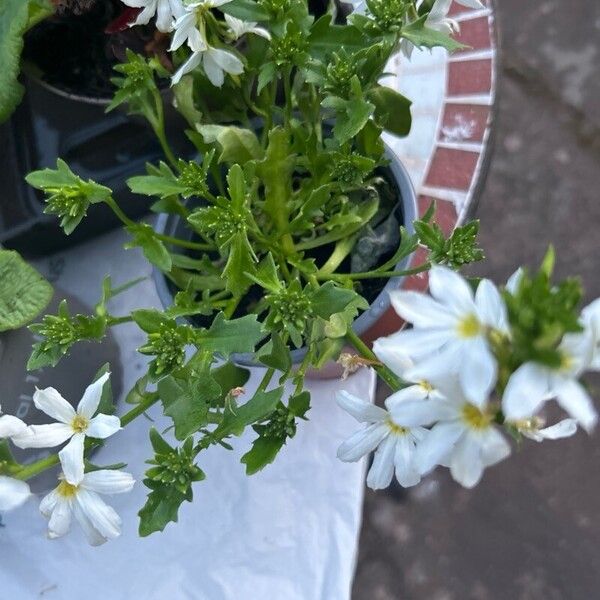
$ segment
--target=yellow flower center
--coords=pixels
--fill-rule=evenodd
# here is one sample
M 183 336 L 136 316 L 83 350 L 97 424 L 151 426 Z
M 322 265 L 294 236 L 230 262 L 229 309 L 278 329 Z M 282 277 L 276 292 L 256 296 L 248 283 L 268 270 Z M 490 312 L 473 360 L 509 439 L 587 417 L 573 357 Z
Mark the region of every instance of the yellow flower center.
M 86 431 L 89 425 L 88 419 L 81 415 L 76 415 L 73 419 L 71 426 L 73 430 L 77 433 L 82 433 Z
M 64 498 L 67 499 L 73 498 L 77 494 L 78 486 L 73 485 L 64 480 L 59 483 L 57 489 L 57 493 Z
M 469 314 L 460 320 L 457 326 L 458 336 L 464 338 L 470 338 L 475 337 L 481 333 L 482 329 L 481 324 L 477 318 L 475 314 Z
M 568 372 L 568 371 L 573 370 L 572 369 L 574 365 L 574 359 L 571 355 L 564 353 L 561 354 L 561 359 L 560 370 Z
M 435 388 L 427 381 L 423 380 L 418 383 L 418 384 L 422 389 L 428 393 L 429 393 L 433 392 Z
M 392 434 L 397 435 L 405 435 L 409 433 L 409 429 L 403 427 L 396 424 L 390 419 L 388 419 L 387 424 Z
M 478 407 L 467 402 L 462 409 L 462 419 L 470 428 L 477 429 L 484 429 L 490 426 L 493 416 L 486 412 L 482 412 Z

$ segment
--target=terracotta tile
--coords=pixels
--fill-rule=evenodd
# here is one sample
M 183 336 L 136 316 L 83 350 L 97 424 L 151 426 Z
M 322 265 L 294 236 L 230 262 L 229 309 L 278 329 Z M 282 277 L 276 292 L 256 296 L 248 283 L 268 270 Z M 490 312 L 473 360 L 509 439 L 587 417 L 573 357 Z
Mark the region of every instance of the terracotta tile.
M 487 128 L 490 115 L 490 111 L 489 107 L 476 105 L 454 104 L 447 104 L 445 107 L 440 135 L 440 140 L 450 142 L 482 142 Z
M 479 159 L 479 154 L 474 152 L 443 148 L 437 148 L 428 173 L 426 180 L 427 185 L 446 189 L 469 190 L 471 186 L 477 163 Z
M 466 46 L 467 48 L 457 51 L 458 53 L 466 51 L 480 50 L 492 48 L 491 37 L 488 19 L 487 17 L 482 17 L 465 21 L 460 23 L 460 33 L 455 36 L 455 39 Z
M 472 94 L 484 94 L 490 92 L 492 85 L 492 63 L 490 59 L 476 60 L 454 61 L 448 64 L 448 96 Z

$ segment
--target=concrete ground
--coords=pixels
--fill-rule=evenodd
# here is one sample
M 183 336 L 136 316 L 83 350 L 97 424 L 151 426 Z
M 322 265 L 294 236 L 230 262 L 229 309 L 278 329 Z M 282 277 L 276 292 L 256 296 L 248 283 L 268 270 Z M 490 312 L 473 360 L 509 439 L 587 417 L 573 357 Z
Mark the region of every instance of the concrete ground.
M 481 484 L 473 491 L 462 490 L 442 471 L 408 493 L 395 486 L 377 494 L 368 490 L 353 599 L 360 600 L 593 600 L 600 597 L 600 432 L 591 438 L 580 432 L 575 438 L 542 444 L 527 443 L 505 462 L 487 472 Z M 537 265 L 551 241 L 558 252 L 557 276 L 580 275 L 585 283 L 588 300 L 600 296 L 599 228 L 600 224 L 600 87 L 600 3 L 595 0 L 497 0 L 497 12 L 502 44 L 496 150 L 477 214 L 482 223 L 481 242 L 489 258 L 474 270 L 501 282 L 520 264 Z M 600 406 L 600 379 L 589 380 Z

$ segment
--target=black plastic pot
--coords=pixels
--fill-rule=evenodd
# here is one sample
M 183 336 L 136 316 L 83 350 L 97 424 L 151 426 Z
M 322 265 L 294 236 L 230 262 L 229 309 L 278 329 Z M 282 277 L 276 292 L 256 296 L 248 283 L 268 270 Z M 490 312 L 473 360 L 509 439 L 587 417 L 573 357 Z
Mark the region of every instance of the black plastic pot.
M 414 233 L 413 222 L 417 217 L 418 213 L 416 194 L 409 176 L 399 159 L 390 149 L 386 147 L 386 156 L 390 162 L 388 169 L 397 190 L 399 211 L 408 234 Z M 389 291 L 397 289 L 402 285 L 403 277 L 388 280 L 368 309 L 359 316 L 354 323 L 353 328 L 356 334 L 362 337 L 377 324 L 390 307 Z M 189 228 L 184 224 L 178 215 L 161 214 L 156 223 L 156 231 L 171 236 L 184 237 L 190 233 Z M 159 269 L 154 269 L 154 277 L 158 294 L 164 307 L 170 307 L 173 302 L 173 286 Z M 237 363 L 243 366 L 257 366 L 253 354 L 234 354 L 232 358 Z M 306 348 L 292 350 L 292 359 L 295 364 L 300 363 L 306 352 Z M 410 263 L 412 257 L 407 257 L 396 266 L 396 270 L 405 270 Z

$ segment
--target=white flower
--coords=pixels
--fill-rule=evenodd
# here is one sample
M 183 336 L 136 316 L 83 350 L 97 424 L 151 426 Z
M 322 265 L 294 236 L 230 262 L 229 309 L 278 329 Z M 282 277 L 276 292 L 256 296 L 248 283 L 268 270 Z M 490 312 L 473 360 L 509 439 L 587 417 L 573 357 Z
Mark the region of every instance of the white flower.
M 449 466 L 451 474 L 455 481 L 468 488 L 474 487 L 481 479 L 484 469 L 505 459 L 510 453 L 510 446 L 494 425 L 494 414 L 492 408 L 486 404 L 475 405 L 466 398 L 456 378 L 440 379 L 436 384 L 441 393 L 445 396 L 445 400 L 429 400 L 430 419 L 438 421 L 417 448 L 415 456 L 415 463 L 423 475 L 429 472 L 437 465 Z
M 151 18 L 156 15 L 156 25 L 158 30 L 162 32 L 168 32 L 172 30 L 173 21 L 182 15 L 184 11 L 184 7 L 181 0 L 121 0 L 124 4 L 130 7 L 143 9 L 132 26 L 137 25 L 148 24 Z
M 226 14 L 225 15 L 225 19 L 229 27 L 231 33 L 236 40 L 248 33 L 252 33 L 268 40 L 272 39 L 270 33 L 265 29 L 257 26 L 257 22 L 246 22 Z
M 537 442 L 541 442 L 545 440 L 554 440 L 561 439 L 573 436 L 577 431 L 577 422 L 573 419 L 565 419 L 549 427 L 543 428 L 544 423 L 543 420 L 537 417 L 532 418 L 510 423 L 523 435 L 528 438 Z
M 177 84 L 185 74 L 192 71 L 202 63 L 206 76 L 214 86 L 219 87 L 223 85 L 225 78 L 225 72 L 234 75 L 238 75 L 244 72 L 244 66 L 240 59 L 231 52 L 209 46 L 205 50 L 193 53 L 172 78 L 172 85 Z
M 589 366 L 593 358 L 594 338 L 588 330 L 583 333 L 565 335 L 558 349 L 562 359 L 561 366 L 556 369 L 537 363 L 529 362 L 522 365 L 511 376 L 505 389 L 502 401 L 502 409 L 507 420 L 512 421 L 528 418 L 535 414 L 546 401 L 555 398 L 561 407 L 587 431 L 591 432 L 595 426 L 598 418 L 597 412 L 588 393 L 578 379 Z
M 25 434 L 12 437 L 13 442 L 21 448 L 40 448 L 55 447 L 70 439 L 68 444 L 58 453 L 68 481 L 72 482 L 81 479 L 84 469 L 83 457 L 85 437 L 89 436 L 94 438 L 105 439 L 117 432 L 120 428 L 120 419 L 115 416 L 100 414 L 94 417 L 100 403 L 103 387 L 111 374 L 107 373 L 86 388 L 76 412 L 55 388 L 37 389 L 33 397 L 35 406 L 58 421 L 58 423 L 30 426 Z
M 420 482 L 421 476 L 414 462 L 416 444 L 423 440 L 428 433 L 420 424 L 429 422 L 429 414 L 423 414 L 421 408 L 427 402 L 419 401 L 412 401 L 392 396 L 385 401 L 389 411 L 362 400 L 342 390 L 337 396 L 337 401 L 340 406 L 360 422 L 368 423 L 367 427 L 357 432 L 340 446 L 337 453 L 338 458 L 345 462 L 355 462 L 377 448 L 374 459 L 367 477 L 367 485 L 373 489 L 382 489 L 389 485 L 395 472 L 398 482 L 404 487 L 414 486 Z
M 596 371 L 600 371 L 600 299 L 597 299 L 585 308 L 583 309 L 581 319 L 584 327 L 592 337 L 593 341 L 592 357 L 588 369 Z
M 175 51 L 185 43 L 195 52 L 201 52 L 207 48 L 207 43 L 204 36 L 198 27 L 197 15 L 194 11 L 188 9 L 183 15 L 176 20 L 173 26 L 174 30 L 170 51 Z
M 4 439 L 22 436 L 27 433 L 28 429 L 27 425 L 20 419 L 11 415 L 2 415 L 0 418 L 0 439 Z
M 129 492 L 135 483 L 131 475 L 120 471 L 108 470 L 100 470 L 84 474 L 79 479 L 70 483 L 65 479 L 61 480 L 58 486 L 43 499 L 40 504 L 40 511 L 45 517 L 49 518 L 48 533 L 49 538 L 53 539 L 63 536 L 69 531 L 73 515 L 82 528 L 86 537 L 90 544 L 96 546 L 119 536 L 121 532 L 121 520 L 117 513 L 100 498 L 98 494 L 115 494 Z
M 488 334 L 493 331 L 508 335 L 506 309 L 497 289 L 490 280 L 481 280 L 475 295 L 466 280 L 446 267 L 434 266 L 430 273 L 430 296 L 412 291 L 398 291 L 390 293 L 392 305 L 400 316 L 414 325 L 413 329 L 399 332 L 389 337 L 389 343 L 397 345 L 397 352 L 415 361 L 417 365 L 405 374 L 410 381 L 431 380 L 450 374 L 457 373 L 466 395 L 474 404 L 483 405 L 496 382 L 497 364 L 488 344 Z
M 7 476 L 0 476 L 0 511 L 7 511 L 15 509 L 24 503 L 31 495 L 30 489 L 27 483 Z

